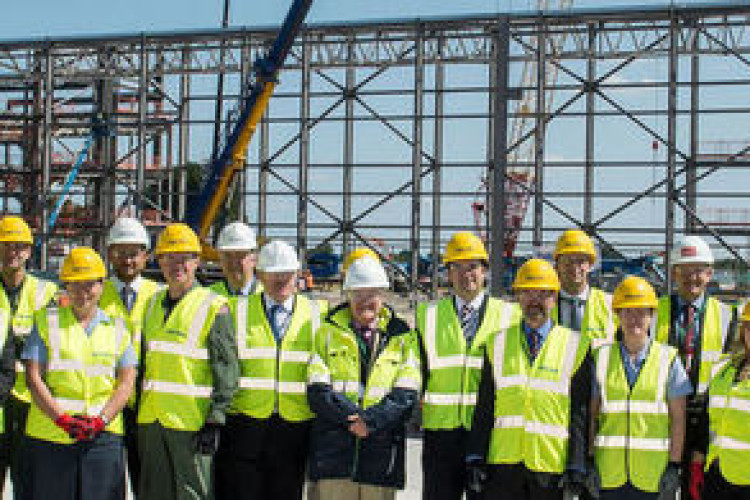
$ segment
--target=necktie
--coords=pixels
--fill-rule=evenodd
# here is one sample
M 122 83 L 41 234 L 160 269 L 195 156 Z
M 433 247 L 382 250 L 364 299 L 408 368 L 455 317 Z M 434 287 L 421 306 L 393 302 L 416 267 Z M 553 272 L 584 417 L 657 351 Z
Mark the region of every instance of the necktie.
M 580 331 L 582 322 L 582 307 L 585 302 L 578 298 L 569 298 L 570 306 L 570 322 L 571 320 L 570 328 L 576 331 Z
M 135 290 L 129 285 L 125 285 L 121 291 L 121 297 L 122 301 L 126 308 L 128 312 L 131 312 L 135 301 Z
M 530 347 L 531 357 L 532 362 L 536 357 L 539 351 L 540 347 L 540 336 L 537 330 L 532 330 L 530 335 L 531 343 Z
M 466 333 L 467 329 L 471 324 L 473 318 L 474 308 L 470 304 L 466 304 L 462 307 L 461 314 L 461 326 L 462 330 Z
M 695 308 L 690 304 L 686 306 L 684 316 L 684 340 L 683 351 L 685 354 L 685 367 L 688 372 L 690 371 L 695 351 L 694 347 L 696 331 L 695 318 Z
M 280 314 L 282 310 L 282 306 L 276 304 L 271 306 L 270 311 L 270 325 L 274 336 L 277 342 L 281 341 L 280 331 L 281 333 Z

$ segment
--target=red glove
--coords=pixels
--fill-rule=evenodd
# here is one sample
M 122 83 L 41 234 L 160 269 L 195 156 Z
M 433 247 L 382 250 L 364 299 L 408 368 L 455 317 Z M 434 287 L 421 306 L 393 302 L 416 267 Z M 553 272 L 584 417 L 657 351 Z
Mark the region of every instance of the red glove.
M 701 500 L 701 494 L 704 484 L 704 470 L 703 463 L 695 461 L 690 463 L 690 479 L 689 492 L 691 500 Z
M 81 429 L 83 435 L 82 439 L 88 440 L 92 440 L 100 433 L 105 429 L 106 425 L 103 419 L 99 416 L 94 417 L 90 416 L 82 416 L 81 418 L 82 422 Z
M 79 417 L 75 417 L 68 414 L 63 414 L 55 420 L 55 424 L 68 434 L 73 439 L 77 441 L 81 440 L 85 438 L 83 427 L 85 426 L 85 422 Z

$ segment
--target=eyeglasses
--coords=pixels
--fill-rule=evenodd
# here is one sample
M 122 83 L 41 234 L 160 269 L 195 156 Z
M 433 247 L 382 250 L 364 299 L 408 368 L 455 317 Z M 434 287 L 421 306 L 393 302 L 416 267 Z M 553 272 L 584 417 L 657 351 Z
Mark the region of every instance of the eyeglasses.
M 136 258 L 145 254 L 145 249 L 141 248 L 125 249 L 127 248 L 114 248 L 111 252 L 113 257 L 120 259 L 126 259 Z

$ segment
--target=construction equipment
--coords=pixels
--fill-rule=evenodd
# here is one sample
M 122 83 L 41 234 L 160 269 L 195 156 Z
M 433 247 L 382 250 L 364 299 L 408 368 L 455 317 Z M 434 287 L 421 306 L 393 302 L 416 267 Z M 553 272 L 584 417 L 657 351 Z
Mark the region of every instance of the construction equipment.
M 517 145 L 508 155 L 507 162 L 508 166 L 505 179 L 504 220 L 505 234 L 503 244 L 503 256 L 512 257 L 517 243 L 521 227 L 527 211 L 531 191 L 535 178 L 532 166 L 536 148 L 535 141 L 530 138 L 522 142 L 523 138 L 529 136 L 529 131 L 533 126 L 533 116 L 543 112 L 545 117 L 550 113 L 553 103 L 553 90 L 547 90 L 544 109 L 534 109 L 535 94 L 529 90 L 523 90 L 520 100 L 514 101 L 513 120 L 509 145 Z M 486 232 L 488 213 L 486 202 L 489 190 L 488 175 L 484 175 L 482 179 L 474 200 L 471 205 L 476 231 L 486 242 Z M 536 63 L 526 59 L 523 66 L 519 88 L 524 89 L 533 89 L 536 83 L 537 71 Z M 536 0 L 536 10 L 543 12 L 550 9 L 565 10 L 572 6 L 574 0 Z M 552 65 L 549 71 L 544 72 L 546 81 L 544 88 L 553 89 L 558 78 L 558 66 Z M 550 36 L 551 53 L 556 53 L 565 43 L 565 35 Z
M 241 103 L 238 118 L 224 145 L 211 164 L 207 179 L 196 201 L 189 210 L 186 217 L 186 222 L 193 227 L 201 240 L 204 258 L 216 261 L 216 252 L 208 243 L 209 232 L 222 206 L 226 200 L 236 174 L 244 169 L 248 145 L 253 136 L 257 126 L 266 110 L 277 83 L 277 76 L 285 61 L 311 7 L 313 0 L 294 0 L 277 38 L 267 54 L 256 61 L 247 94 Z

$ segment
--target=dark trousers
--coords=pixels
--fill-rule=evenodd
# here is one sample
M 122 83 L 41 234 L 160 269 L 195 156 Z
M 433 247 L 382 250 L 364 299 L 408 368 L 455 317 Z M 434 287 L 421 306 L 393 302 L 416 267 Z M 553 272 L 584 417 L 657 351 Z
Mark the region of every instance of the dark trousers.
M 528 470 L 523 464 L 504 464 L 502 465 L 490 465 L 487 470 L 488 476 L 487 481 L 482 498 L 489 500 L 562 500 L 562 491 L 559 487 L 560 476 L 556 474 L 548 474 L 538 473 Z
M 423 437 L 422 465 L 423 471 L 423 500 L 461 500 L 465 491 L 466 475 L 466 443 L 468 436 L 468 432 L 462 428 L 452 430 L 425 430 Z M 473 499 L 477 497 L 468 493 L 466 498 Z
M 222 431 L 219 449 L 215 461 L 216 500 L 245 499 L 301 500 L 303 496 L 305 473 L 311 424 L 307 422 L 294 423 L 286 421 L 276 415 L 266 419 L 257 419 L 242 415 L 228 415 L 227 421 Z
M 637 488 L 629 483 L 627 483 L 621 487 L 612 489 L 601 490 L 601 500 L 654 500 L 658 499 L 659 493 L 654 493 L 646 492 Z
M 718 461 L 714 461 L 710 467 L 705 477 L 705 483 L 702 498 L 706 500 L 750 500 L 750 486 L 740 486 L 729 483 L 724 477 L 721 472 Z
M 134 497 L 137 498 L 138 487 L 140 476 L 140 463 L 137 445 L 137 413 L 131 408 L 126 407 L 122 410 L 124 425 L 124 444 L 126 452 L 126 463 L 130 487 Z
M 11 396 L 7 401 L 4 408 L 5 428 L 0 449 L 0 493 L 3 489 L 8 469 L 10 472 L 10 478 L 13 483 L 14 497 L 21 498 L 25 480 L 28 474 L 24 471 L 27 467 L 26 454 L 24 448 L 26 440 L 25 431 L 30 404 L 19 400 Z
M 121 436 L 104 432 L 91 441 L 80 442 L 73 444 L 60 444 L 31 438 L 27 438 L 25 450 L 28 458 L 28 484 L 21 498 L 25 500 L 123 500 L 125 492 L 123 445 Z

